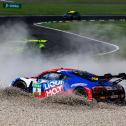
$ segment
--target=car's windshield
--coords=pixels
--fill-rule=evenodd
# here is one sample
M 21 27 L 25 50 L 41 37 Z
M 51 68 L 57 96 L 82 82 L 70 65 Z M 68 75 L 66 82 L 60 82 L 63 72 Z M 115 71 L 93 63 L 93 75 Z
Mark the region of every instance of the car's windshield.
M 98 81 L 98 76 L 87 72 L 85 71 L 76 70 L 72 72 L 74 73 L 74 74 L 79 76 L 85 79 L 92 81 Z
M 78 12 L 74 11 L 70 11 L 66 13 L 69 14 L 75 15 L 80 14 Z

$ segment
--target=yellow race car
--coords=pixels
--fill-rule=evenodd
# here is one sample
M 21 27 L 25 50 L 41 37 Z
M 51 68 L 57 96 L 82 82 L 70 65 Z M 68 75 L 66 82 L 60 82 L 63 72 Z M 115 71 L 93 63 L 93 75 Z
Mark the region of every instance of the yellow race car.
M 65 20 L 81 20 L 81 16 L 79 12 L 71 10 L 72 11 L 68 11 L 65 15 L 64 13 L 63 18 Z
M 37 39 L 39 40 L 35 39 L 30 39 L 32 40 L 27 40 L 27 45 L 31 47 L 35 47 L 36 49 L 36 47 L 40 49 L 47 47 L 46 46 L 46 44 L 48 40 L 41 39 L 43 40 Z

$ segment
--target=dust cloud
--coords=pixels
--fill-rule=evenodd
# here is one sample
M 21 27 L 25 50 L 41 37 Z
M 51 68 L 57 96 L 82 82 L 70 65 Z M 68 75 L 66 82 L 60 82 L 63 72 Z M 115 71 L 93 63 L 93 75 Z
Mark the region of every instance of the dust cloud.
M 23 51 L 26 50 L 26 45 L 24 41 L 33 37 L 29 34 L 29 30 L 27 25 L 22 22 L 18 23 L 8 23 L 4 25 L 0 26 L 0 31 L 4 31 L 0 35 L 0 85 L 0 118 L 1 119 L 0 124 L 5 126 L 12 125 L 14 126 L 21 125 L 49 126 L 53 124 L 55 126 L 60 125 L 66 126 L 70 125 L 74 126 L 83 125 L 92 126 L 92 125 L 96 126 L 100 125 L 101 126 L 121 125 L 125 125 L 126 112 L 125 105 L 123 106 L 114 105 L 101 103 L 93 105 L 93 108 L 84 104 L 83 99 L 81 99 L 76 96 L 56 96 L 48 98 L 44 100 L 40 100 L 36 99 L 31 95 L 14 88 L 14 89 L 9 88 L 1 89 L 3 87 L 8 87 L 12 80 L 20 76 L 32 76 L 44 70 L 53 68 L 62 67 L 70 67 L 84 70 L 98 74 L 102 74 L 110 72 L 116 74 L 119 72 L 126 72 L 125 66 L 126 62 L 125 59 L 119 58 L 115 58 L 115 56 L 108 54 L 111 56 L 89 56 L 82 54 L 77 53 L 66 55 L 52 57 L 46 57 L 38 51 L 34 54 L 32 50 L 27 53 Z
M 0 67 L 1 71 L 0 76 L 0 85 L 1 87 L 5 87 L 9 86 L 14 79 L 21 76 L 26 76 L 28 77 L 33 76 L 47 69 L 50 69 L 60 67 L 67 67 L 85 70 L 86 71 L 92 72 L 96 74 L 102 74 L 100 75 L 107 73 L 117 74 L 120 72 L 126 72 L 126 68 L 125 66 L 126 62 L 125 59 L 116 56 L 112 54 L 109 54 L 109 56 L 91 56 L 78 53 L 78 52 L 73 54 L 63 55 L 58 56 L 58 54 L 51 58 L 52 57 L 47 57 L 43 55 L 37 50 L 35 54 L 32 50 L 30 50 L 26 49 L 26 40 L 33 38 L 34 37 L 29 34 L 29 30 L 27 26 L 24 22 L 17 22 L 11 23 L 13 22 L 7 22 L 7 23 L 1 26 L 0 25 L 0 29 L 2 32 L 0 35 Z M 94 26 L 93 28 L 92 26 L 92 31 L 98 31 L 97 30 L 99 26 Z M 89 32 L 90 27 L 85 29 L 88 29 L 84 31 L 83 30 L 83 34 L 84 33 L 88 34 Z M 80 27 L 78 31 L 82 32 L 82 29 L 82 27 Z M 105 29 L 104 27 L 99 30 L 104 31 Z M 109 29 L 114 28 L 111 26 L 110 28 L 108 25 Z M 72 46 L 72 41 L 71 43 L 71 48 Z M 94 37 L 95 35 L 96 37 L 96 32 L 95 33 Z
M 32 75 L 32 74 L 35 69 L 35 67 L 38 71 L 38 67 L 36 67 L 41 65 L 37 62 L 40 61 L 36 58 L 39 58 L 34 54 L 30 54 L 29 50 L 26 49 L 26 41 L 30 38 L 32 38 L 32 36 L 30 36 L 27 25 L 25 23 L 21 22 L 7 22 L 7 23 L 1 26 L 0 25 L 0 29 L 2 32 L 0 35 L 0 67 L 1 71 L 0 76 L 0 80 L 2 85 L 0 85 L 5 87 L 9 85 L 13 79 L 19 76 L 23 76 L 28 75 L 28 76 Z

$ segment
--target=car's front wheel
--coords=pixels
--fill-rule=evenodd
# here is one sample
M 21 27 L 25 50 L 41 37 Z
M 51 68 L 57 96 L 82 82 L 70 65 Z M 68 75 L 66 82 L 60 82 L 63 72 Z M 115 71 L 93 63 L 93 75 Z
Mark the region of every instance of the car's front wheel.
M 21 80 L 16 81 L 13 85 L 13 86 L 25 91 L 27 90 L 27 87 L 25 82 Z

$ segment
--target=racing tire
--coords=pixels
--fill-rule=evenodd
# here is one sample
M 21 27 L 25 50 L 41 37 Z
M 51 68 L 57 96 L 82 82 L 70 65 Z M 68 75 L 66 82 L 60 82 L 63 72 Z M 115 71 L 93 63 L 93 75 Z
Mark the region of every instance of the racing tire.
M 97 103 L 96 105 L 97 101 L 94 99 L 91 101 L 88 100 L 88 94 L 84 89 L 83 87 L 78 87 L 74 89 L 74 94 L 79 96 L 82 97 L 85 104 L 86 105 L 92 108 L 93 108 L 95 104 L 96 107 Z
M 123 92 L 124 96 L 120 98 L 120 102 L 122 103 L 126 102 L 125 95 L 125 89 L 123 87 Z
M 86 91 L 85 91 L 83 87 L 78 87 L 74 89 L 74 94 L 79 96 L 83 96 L 85 99 L 88 99 L 88 95 Z
M 15 82 L 13 86 L 22 90 L 25 91 L 27 90 L 27 87 L 25 82 L 21 80 L 19 80 Z
M 78 87 L 74 89 L 74 94 L 79 96 L 82 97 L 85 104 L 92 108 L 98 105 L 97 102 L 97 101 L 98 100 L 94 99 L 91 101 L 88 100 L 88 94 L 84 89 L 83 87 Z

